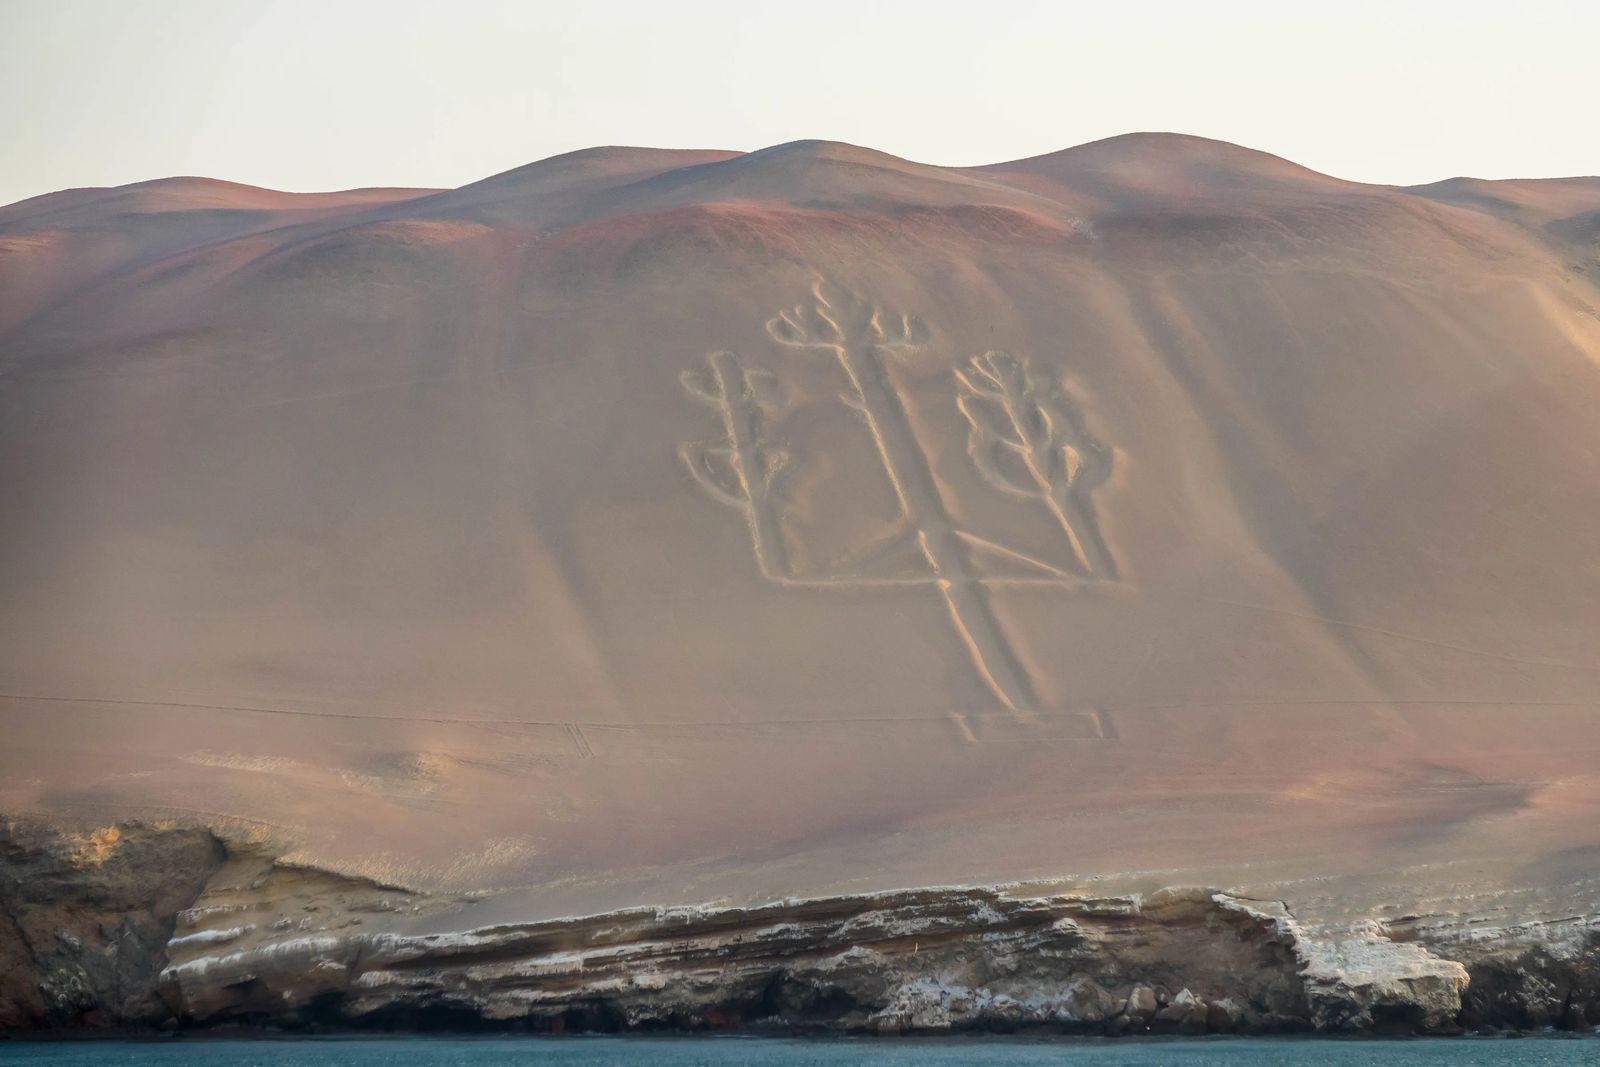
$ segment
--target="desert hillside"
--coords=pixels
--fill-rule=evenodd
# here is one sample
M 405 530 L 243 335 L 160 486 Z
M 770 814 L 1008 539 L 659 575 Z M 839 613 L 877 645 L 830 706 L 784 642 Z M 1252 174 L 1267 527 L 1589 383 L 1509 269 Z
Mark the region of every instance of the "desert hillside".
M 1404 891 L 1422 902 L 1528 891 L 1558 910 L 1600 893 L 1600 179 L 1443 182 L 1411 189 L 1350 183 L 1233 144 L 1143 133 L 984 168 L 938 168 L 839 143 L 799 142 L 748 153 L 602 148 L 549 159 L 457 189 L 287 194 L 194 177 L 50 194 L 0 210 L 0 812 L 85 827 L 126 819 L 203 824 L 303 862 L 421 890 L 495 891 L 521 919 L 636 905 L 1029 880 L 1253 886 L 1292 900 Z

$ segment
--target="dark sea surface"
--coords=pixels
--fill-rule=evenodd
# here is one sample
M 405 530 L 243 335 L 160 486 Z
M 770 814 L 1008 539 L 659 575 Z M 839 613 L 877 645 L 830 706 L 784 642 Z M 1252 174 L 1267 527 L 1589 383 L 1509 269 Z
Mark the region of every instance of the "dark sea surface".
M 1397 1067 L 1472 1067 L 1505 1064 L 1534 1067 L 1600 1064 L 1600 1038 L 1357 1040 L 1269 1039 L 1204 1039 L 1088 1041 L 933 1039 L 929 1040 L 740 1038 L 580 1038 L 441 1039 L 437 1038 L 216 1041 L 0 1043 L 0 1064 L 28 1067 L 346 1067 L 502 1067 L 630 1067 L 635 1064 L 668 1067 L 927 1067 L 1031 1067 L 1061 1064 L 1094 1067 L 1282 1067 L 1382 1064 Z

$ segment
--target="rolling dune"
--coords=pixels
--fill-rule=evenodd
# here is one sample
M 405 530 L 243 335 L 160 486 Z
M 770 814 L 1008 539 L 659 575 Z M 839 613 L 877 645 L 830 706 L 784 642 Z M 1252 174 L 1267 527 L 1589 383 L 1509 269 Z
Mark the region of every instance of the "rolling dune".
M 192 178 L 50 194 L 0 210 L 0 811 L 79 826 L 124 819 L 191 821 L 273 843 L 295 860 L 428 891 L 496 891 L 522 920 L 613 907 L 1031 879 L 1259 886 L 1327 912 L 1405 894 L 1532 892 L 1557 910 L 1600 898 L 1594 870 L 1549 881 L 1552 862 L 1600 847 L 1600 179 L 1450 182 L 1405 189 L 1349 183 L 1237 145 L 1141 133 L 995 166 L 950 170 L 824 141 L 741 154 L 609 148 L 552 158 L 461 188 L 296 195 Z

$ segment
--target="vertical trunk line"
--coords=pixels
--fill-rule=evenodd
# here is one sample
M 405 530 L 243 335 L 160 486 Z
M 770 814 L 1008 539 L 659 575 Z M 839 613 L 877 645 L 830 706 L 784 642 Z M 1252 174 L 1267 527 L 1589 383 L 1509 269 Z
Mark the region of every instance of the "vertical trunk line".
M 1001 702 L 1013 712 L 1030 713 L 1037 707 L 1031 685 L 967 560 L 966 551 L 955 534 L 928 462 L 916 440 L 903 404 L 890 386 L 877 348 L 868 345 L 863 351 L 844 344 L 836 348 L 836 356 L 857 393 L 889 481 L 907 515 L 918 528 L 918 544 L 936 580 L 956 630 L 981 678 Z
M 790 577 L 787 555 L 780 529 L 770 503 L 762 457 L 755 433 L 760 415 L 748 393 L 742 367 L 731 352 L 712 353 L 709 361 L 723 399 L 722 410 L 724 429 L 748 503 L 747 517 L 749 522 L 758 569 L 765 578 L 782 582 Z

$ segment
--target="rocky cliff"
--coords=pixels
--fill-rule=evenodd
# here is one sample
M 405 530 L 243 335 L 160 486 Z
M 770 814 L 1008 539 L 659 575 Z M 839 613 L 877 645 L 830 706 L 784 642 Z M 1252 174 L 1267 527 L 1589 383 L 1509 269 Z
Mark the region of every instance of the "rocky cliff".
M 157 976 L 164 962 L 178 911 L 193 901 L 225 860 L 224 846 L 204 829 L 120 825 L 81 834 L 61 833 L 0 817 L 0 1032 L 57 1028 L 157 1025 L 172 1014 L 157 994 Z
M 1096 1034 L 1302 1031 L 1451 1033 L 1466 1028 L 1586 1027 L 1600 1016 L 1600 918 L 1518 927 L 1445 929 L 1424 922 L 1366 923 L 1339 932 L 1309 931 L 1282 902 L 1248 900 L 1210 889 L 1178 888 L 1128 896 L 1029 895 L 1002 887 L 937 888 L 727 907 L 642 908 L 536 922 L 472 924 L 477 900 L 449 899 L 285 863 L 250 847 L 227 847 L 206 830 L 129 825 L 76 836 L 9 821 L 0 825 L 0 1027 L 9 1033 L 62 1028 L 216 1027 L 529 1029 L 537 1031 L 746 1028 L 891 1033 L 1014 1030 Z

